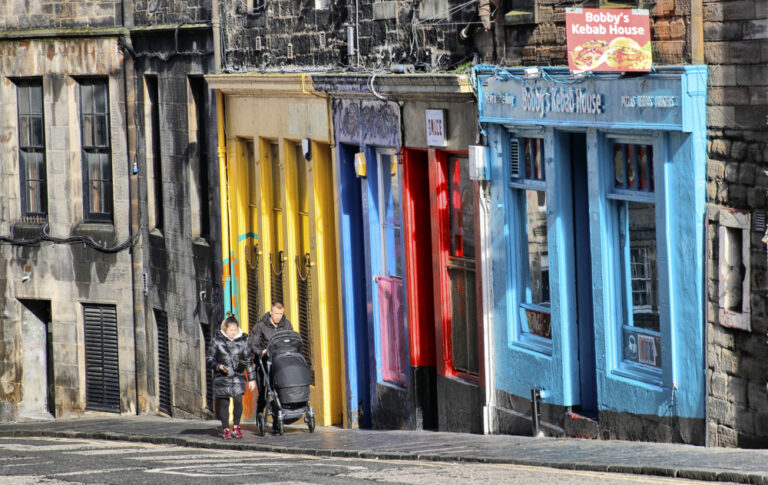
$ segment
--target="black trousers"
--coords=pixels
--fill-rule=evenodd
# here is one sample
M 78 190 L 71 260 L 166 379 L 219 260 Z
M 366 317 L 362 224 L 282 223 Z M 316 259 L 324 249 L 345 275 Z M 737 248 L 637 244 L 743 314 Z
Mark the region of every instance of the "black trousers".
M 263 413 L 266 406 L 267 400 L 267 395 L 266 382 L 264 376 L 259 367 L 257 362 L 256 378 L 257 384 L 258 393 L 257 404 L 257 413 Z M 267 367 L 266 358 L 262 356 L 262 361 L 265 371 Z
M 229 428 L 229 403 L 230 399 L 233 399 L 234 403 L 233 415 L 234 425 L 239 426 L 243 409 L 242 398 L 242 394 L 234 397 L 216 397 L 216 413 L 217 417 L 221 422 L 223 428 Z

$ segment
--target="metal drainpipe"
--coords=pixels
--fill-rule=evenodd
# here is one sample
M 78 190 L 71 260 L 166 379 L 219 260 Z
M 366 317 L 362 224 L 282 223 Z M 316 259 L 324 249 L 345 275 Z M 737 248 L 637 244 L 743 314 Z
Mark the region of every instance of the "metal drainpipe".
M 145 310 L 143 290 L 144 283 L 143 274 L 143 249 L 141 241 L 139 178 L 138 164 L 135 174 L 132 165 L 138 163 L 135 150 L 135 123 L 132 131 L 130 127 L 134 113 L 135 93 L 129 89 L 130 85 L 129 78 L 134 72 L 134 61 L 129 50 L 124 53 L 123 76 L 123 85 L 125 101 L 125 118 L 126 148 L 129 182 L 129 223 L 131 239 L 138 237 L 135 244 L 131 245 L 130 251 L 131 261 L 131 271 L 134 323 L 134 339 L 136 410 L 136 414 L 145 414 L 149 413 L 148 404 L 148 398 L 147 347 Z M 121 6 L 124 26 L 133 24 L 127 4 L 132 2 L 122 1 Z
M 357 67 L 360 67 L 360 55 L 359 32 L 359 0 L 355 0 L 355 35 L 356 37 Z
M 233 277 L 231 270 L 232 266 L 231 261 L 227 262 L 230 258 L 231 246 L 229 224 L 229 215 L 230 211 L 229 202 L 229 194 L 226 157 L 226 140 L 224 114 L 224 97 L 220 90 L 216 90 L 217 127 L 218 135 L 218 145 L 217 150 L 219 166 L 219 184 L 221 215 L 222 249 L 222 305 L 226 306 L 223 299 L 228 298 L 231 303 L 231 294 L 226 294 L 226 280 L 224 276 L 224 263 L 230 265 L 230 278 Z
M 489 226 L 490 205 L 489 182 L 485 181 L 478 182 L 479 190 L 479 204 L 478 219 L 480 235 L 480 252 L 481 274 L 483 335 L 484 343 L 485 397 L 485 404 L 483 410 L 483 434 L 493 434 L 495 426 L 493 412 L 495 408 L 495 392 L 493 334 L 494 330 L 493 313 L 493 294 L 491 268 L 490 225 Z
M 705 385 L 704 394 L 704 447 L 710 447 L 708 428 L 709 420 L 708 400 L 710 393 L 710 381 L 708 377 L 708 340 L 709 336 L 707 312 L 708 300 L 708 266 L 707 262 L 708 246 L 708 218 L 706 208 L 703 217 L 703 247 L 702 254 L 704 263 L 702 272 L 703 276 L 702 301 L 703 339 L 703 360 Z
M 212 24 L 214 49 L 214 68 L 216 73 L 220 73 L 222 69 L 221 60 L 221 22 L 219 8 L 219 0 L 212 0 Z
M 703 0 L 691 0 L 691 42 L 692 64 L 705 64 L 705 50 L 703 28 Z

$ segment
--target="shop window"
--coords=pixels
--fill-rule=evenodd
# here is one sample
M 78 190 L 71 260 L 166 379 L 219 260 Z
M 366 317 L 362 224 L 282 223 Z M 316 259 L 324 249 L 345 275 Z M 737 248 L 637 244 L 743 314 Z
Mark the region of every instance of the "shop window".
M 407 350 L 403 288 L 404 264 L 403 256 L 401 191 L 400 173 L 397 154 L 386 151 L 377 151 L 378 179 L 378 211 L 380 220 L 382 276 L 377 277 L 382 363 L 382 380 L 403 386 L 407 384 Z
M 478 334 L 477 328 L 478 324 L 476 297 L 476 279 L 474 237 L 474 205 L 473 186 L 469 176 L 469 165 L 466 157 L 448 157 L 448 176 L 450 231 L 450 255 L 448 259 L 448 270 L 450 285 L 451 313 L 451 342 L 453 371 L 472 377 L 477 377 L 479 373 Z
M 84 217 L 86 221 L 101 222 L 112 222 L 113 203 L 112 194 L 111 145 L 109 123 L 109 99 L 106 79 L 84 79 L 79 82 L 83 165 L 83 187 Z
M 47 218 L 47 186 L 42 83 L 41 79 L 18 81 L 17 88 L 19 153 L 19 168 L 21 187 L 22 219 L 29 222 L 44 222 Z
M 513 218 L 512 222 L 514 238 L 513 244 L 517 251 L 513 259 L 516 263 L 517 279 L 518 333 L 521 340 L 539 347 L 551 348 L 551 323 L 547 207 L 544 158 L 544 140 L 535 138 L 515 138 L 511 140 L 510 159 L 510 183 Z
M 662 366 L 659 292 L 658 257 L 656 211 L 656 199 L 654 185 L 654 163 L 652 146 L 648 145 L 613 143 L 611 147 L 612 187 L 608 196 L 612 202 L 615 228 L 613 237 L 616 250 L 616 263 L 618 286 L 618 321 L 620 325 L 622 366 L 627 369 L 648 373 L 657 374 Z

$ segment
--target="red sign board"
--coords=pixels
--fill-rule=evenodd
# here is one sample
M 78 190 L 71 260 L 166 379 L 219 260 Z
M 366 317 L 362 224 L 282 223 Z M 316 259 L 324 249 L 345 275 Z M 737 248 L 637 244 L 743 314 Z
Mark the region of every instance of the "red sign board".
M 649 14 L 648 10 L 567 8 L 566 13 L 566 33 L 569 68 L 573 71 L 616 72 L 646 72 L 651 70 L 652 61 Z

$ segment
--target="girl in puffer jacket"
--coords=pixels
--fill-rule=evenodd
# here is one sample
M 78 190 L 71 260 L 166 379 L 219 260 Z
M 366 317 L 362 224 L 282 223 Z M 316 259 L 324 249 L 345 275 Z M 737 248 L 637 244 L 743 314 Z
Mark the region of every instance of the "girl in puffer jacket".
M 208 347 L 206 355 L 207 366 L 214 371 L 213 384 L 213 392 L 215 399 L 216 414 L 222 425 L 222 438 L 227 439 L 232 437 L 239 438 L 243 437 L 240 425 L 241 414 L 243 410 L 242 399 L 246 386 L 246 379 L 242 371 L 247 371 L 248 379 L 248 388 L 252 391 L 255 387 L 255 372 L 253 363 L 249 356 L 247 337 L 240 328 L 237 320 L 230 312 L 227 318 L 222 322 L 221 329 L 213 338 Z M 230 398 L 234 401 L 233 411 L 234 431 L 230 432 L 229 423 L 229 408 Z

